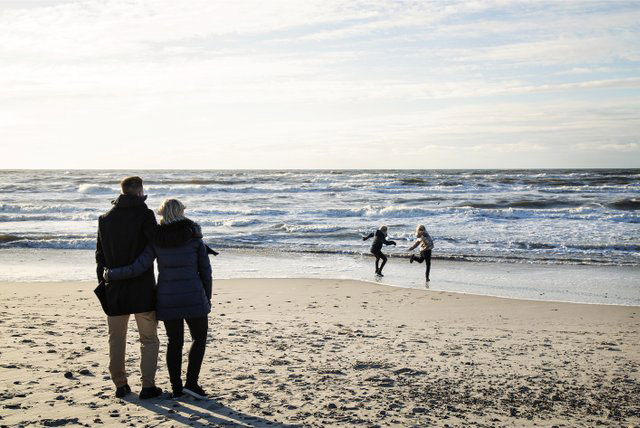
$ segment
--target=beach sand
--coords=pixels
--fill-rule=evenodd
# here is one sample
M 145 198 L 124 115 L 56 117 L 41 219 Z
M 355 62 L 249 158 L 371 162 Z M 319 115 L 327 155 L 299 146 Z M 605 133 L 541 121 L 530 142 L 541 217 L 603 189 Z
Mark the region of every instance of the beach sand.
M 401 288 L 348 280 L 288 279 L 215 280 L 209 342 L 200 381 L 213 398 L 202 402 L 189 398 L 140 401 L 134 394 L 121 401 L 113 396 L 114 388 L 108 376 L 108 352 L 106 318 L 92 292 L 93 282 L 31 283 L 0 282 L 0 425 L 38 425 L 203 426 L 572 426 L 637 426 L 640 422 L 640 307 L 572 304 L 508 299 Z M 138 346 L 133 320 L 130 325 L 128 356 L 129 384 L 139 393 Z M 162 325 L 160 329 L 161 350 L 157 384 L 165 389 L 169 387 L 164 358 L 166 339 Z

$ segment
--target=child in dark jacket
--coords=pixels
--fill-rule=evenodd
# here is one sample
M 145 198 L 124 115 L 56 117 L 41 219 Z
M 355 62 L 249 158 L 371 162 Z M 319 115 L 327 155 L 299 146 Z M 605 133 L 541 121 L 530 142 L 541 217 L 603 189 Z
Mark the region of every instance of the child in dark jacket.
M 387 261 L 387 256 L 383 254 L 381 250 L 383 245 L 396 245 L 395 241 L 388 240 L 386 239 L 388 230 L 386 226 L 383 225 L 377 230 L 364 237 L 363 236 L 363 241 L 373 237 L 374 239 L 370 248 L 370 252 L 374 255 L 375 259 L 375 274 L 378 276 L 383 277 L 382 271 Z M 381 264 L 378 263 L 382 260 Z
M 184 216 L 184 206 L 180 201 L 173 199 L 165 199 L 158 212 L 162 217 L 158 233 L 163 236 L 162 246 L 157 244 L 149 245 L 134 263 L 128 266 L 105 269 L 104 279 L 110 281 L 137 276 L 149 269 L 156 258 L 159 270 L 156 297 L 156 318 L 164 322 L 168 338 L 167 355 L 167 365 L 174 396 L 181 396 L 184 392 L 197 398 L 205 398 L 206 394 L 198 384 L 199 375 L 205 351 L 208 327 L 208 315 L 211 310 L 212 282 L 212 273 L 207 247 L 200 238 L 185 238 L 184 228 L 193 229 L 195 224 Z M 186 381 L 183 387 L 181 376 L 182 352 L 184 340 L 184 321 L 188 325 L 193 341 L 190 350 Z

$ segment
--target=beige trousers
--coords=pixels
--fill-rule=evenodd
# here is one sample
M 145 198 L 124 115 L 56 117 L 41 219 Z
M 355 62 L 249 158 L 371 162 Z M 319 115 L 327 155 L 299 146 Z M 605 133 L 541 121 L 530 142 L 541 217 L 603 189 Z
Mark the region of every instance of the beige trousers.
M 159 341 L 157 335 L 157 329 L 158 323 L 155 316 L 155 311 L 146 312 L 133 314 L 137 323 L 140 339 L 140 345 L 141 359 L 140 363 L 141 381 L 143 388 L 155 386 L 155 376 L 157 368 L 157 364 L 159 348 Z M 125 365 L 126 340 L 128 324 L 130 314 L 117 316 L 108 316 L 109 346 L 109 353 L 110 361 L 109 368 L 112 380 L 117 387 L 127 384 L 127 375 Z

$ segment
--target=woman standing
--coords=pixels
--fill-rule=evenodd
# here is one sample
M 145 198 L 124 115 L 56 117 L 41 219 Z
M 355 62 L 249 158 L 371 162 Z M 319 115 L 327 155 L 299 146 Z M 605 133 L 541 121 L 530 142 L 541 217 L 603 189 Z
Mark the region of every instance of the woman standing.
M 148 245 L 144 252 L 129 266 L 106 269 L 104 277 L 107 281 L 135 277 L 149 269 L 156 257 L 159 269 L 157 288 L 156 317 L 164 323 L 168 339 L 166 360 L 174 397 L 182 396 L 183 392 L 200 399 L 206 398 L 207 393 L 197 384 L 205 351 L 208 327 L 208 315 L 211 310 L 212 282 L 212 272 L 206 246 L 200 238 L 185 238 L 184 229 L 193 229 L 195 223 L 183 216 L 185 206 L 177 199 L 165 199 L 157 213 L 162 216 L 158 233 L 162 246 Z M 189 329 L 193 341 L 189 353 L 186 380 L 183 387 L 181 372 L 185 321 Z

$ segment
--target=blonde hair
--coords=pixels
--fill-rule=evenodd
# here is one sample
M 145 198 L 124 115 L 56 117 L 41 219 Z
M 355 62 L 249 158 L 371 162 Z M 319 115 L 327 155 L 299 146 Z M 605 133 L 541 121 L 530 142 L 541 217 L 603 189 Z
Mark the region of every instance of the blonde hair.
M 167 224 L 175 222 L 181 220 L 185 219 L 184 215 L 185 205 L 176 199 L 165 199 L 161 204 L 157 212 L 162 218 L 160 224 Z
M 419 232 L 423 232 L 424 235 L 426 233 L 426 229 L 424 225 L 418 225 L 415 232 L 416 236 L 419 236 Z

